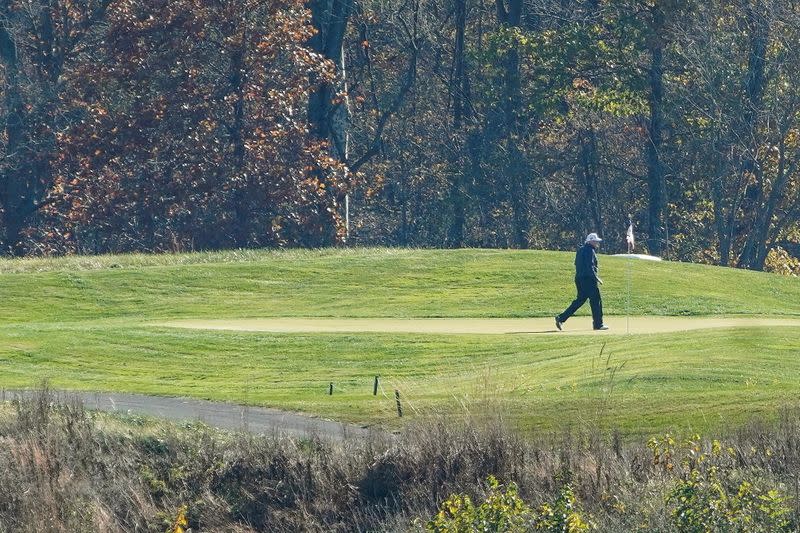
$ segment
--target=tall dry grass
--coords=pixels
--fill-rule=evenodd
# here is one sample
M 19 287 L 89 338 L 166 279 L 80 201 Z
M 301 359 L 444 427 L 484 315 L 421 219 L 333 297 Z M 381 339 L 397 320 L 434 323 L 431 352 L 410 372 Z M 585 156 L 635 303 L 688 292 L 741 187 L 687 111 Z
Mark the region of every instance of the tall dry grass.
M 466 493 L 477 501 L 484 496 L 486 476 L 493 475 L 503 482 L 516 481 L 522 497 L 533 506 L 551 500 L 566 480 L 571 484 L 588 518 L 598 531 L 675 531 L 672 512 L 666 498 L 694 451 L 676 444 L 670 454 L 671 468 L 644 443 L 625 442 L 617 435 L 593 431 L 566 431 L 557 435 L 523 436 L 507 429 L 500 416 L 458 419 L 435 415 L 412 424 L 397 436 L 376 433 L 369 438 L 342 441 L 278 438 L 219 432 L 198 424 L 142 426 L 134 419 L 120 421 L 85 410 L 78 402 L 59 397 L 45 387 L 32 396 L 14 400 L 0 419 L 0 531 L 48 531 L 57 532 L 105 531 L 160 532 L 181 530 L 180 515 L 192 531 L 399 531 L 420 529 L 451 493 Z M 775 425 L 750 424 L 724 436 L 731 479 L 745 479 L 782 490 L 793 509 L 792 524 L 797 524 L 800 465 L 800 415 L 787 409 Z M 710 450 L 714 443 L 701 440 L 697 446 Z

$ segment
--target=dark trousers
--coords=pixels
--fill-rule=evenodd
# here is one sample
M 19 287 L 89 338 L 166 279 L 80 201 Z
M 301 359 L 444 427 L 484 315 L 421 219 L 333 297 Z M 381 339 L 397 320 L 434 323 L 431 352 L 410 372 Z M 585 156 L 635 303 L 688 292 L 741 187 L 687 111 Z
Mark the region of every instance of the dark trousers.
M 564 322 L 574 314 L 588 299 L 590 302 L 593 320 L 593 327 L 598 328 L 603 325 L 603 316 L 601 295 L 596 281 L 592 278 L 580 277 L 576 277 L 575 281 L 577 289 L 577 297 L 563 313 L 558 316 L 559 322 Z

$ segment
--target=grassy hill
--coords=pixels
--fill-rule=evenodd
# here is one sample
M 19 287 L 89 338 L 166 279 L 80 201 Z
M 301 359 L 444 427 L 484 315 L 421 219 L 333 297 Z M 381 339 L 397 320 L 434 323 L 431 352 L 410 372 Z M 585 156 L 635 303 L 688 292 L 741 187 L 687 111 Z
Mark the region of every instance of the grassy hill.
M 431 412 L 501 413 L 522 427 L 555 427 L 566 423 L 617 426 L 630 433 L 717 427 L 754 416 L 771 416 L 777 406 L 793 402 L 800 383 L 800 328 L 749 328 L 635 336 L 572 337 L 552 335 L 516 336 L 377 334 L 279 334 L 174 330 L 154 325 L 167 318 L 225 318 L 283 316 L 376 317 L 504 317 L 553 316 L 574 296 L 572 254 L 536 251 L 347 249 L 317 251 L 243 252 L 150 256 L 137 255 L 2 261 L 0 273 L 0 388 L 33 387 L 44 377 L 56 388 L 124 391 L 205 398 L 274 406 L 359 422 L 397 425 L 392 389 L 401 389 L 408 417 Z M 661 315 L 800 315 L 800 280 L 767 274 L 687 264 L 663 263 L 600 257 L 605 308 L 608 314 Z M 380 374 L 384 394 L 372 397 L 372 378 Z M 335 382 L 335 395 L 327 396 L 328 383 Z M 628 279 L 632 288 L 628 305 Z
M 572 253 L 539 251 L 360 249 L 336 249 L 332 250 L 267 252 L 249 251 L 180 255 L 79 257 L 50 260 L 17 260 L 0 262 L 0 322 L 67 322 L 116 318 L 143 320 L 185 317 L 223 318 L 269 316 L 392 317 L 507 317 L 552 316 L 563 309 L 574 295 Z M 656 262 L 610 257 L 600 257 L 605 310 L 609 314 L 624 314 L 628 306 L 633 315 L 702 315 L 723 314 L 800 315 L 800 282 L 796 279 L 740 270 L 679 263 Z

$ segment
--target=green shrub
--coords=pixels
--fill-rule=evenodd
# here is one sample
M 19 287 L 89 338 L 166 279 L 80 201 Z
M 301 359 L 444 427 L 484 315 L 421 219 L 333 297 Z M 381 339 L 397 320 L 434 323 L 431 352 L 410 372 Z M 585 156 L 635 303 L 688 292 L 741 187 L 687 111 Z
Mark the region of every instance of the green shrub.
M 719 441 L 712 441 L 710 450 L 704 451 L 697 436 L 685 443 L 688 453 L 687 458 L 683 461 L 679 479 L 667 496 L 667 503 L 671 508 L 672 523 L 678 531 L 687 533 L 724 532 L 777 532 L 791 530 L 789 518 L 791 509 L 784 504 L 788 499 L 775 489 L 762 489 L 753 481 L 747 481 L 737 469 L 733 457 L 733 449 L 724 450 Z
M 589 531 L 591 525 L 582 518 L 577 500 L 569 483 L 563 485 L 554 504 L 545 503 L 535 513 L 518 495 L 517 484 L 511 483 L 503 489 L 494 477 L 490 476 L 487 481 L 488 494 L 484 502 L 476 507 L 469 496 L 464 494 L 453 494 L 441 506 L 435 517 L 427 523 L 426 530 L 433 533 L 492 532 L 514 532 L 537 531 L 552 533 L 580 533 Z
M 442 504 L 438 513 L 426 524 L 426 531 L 440 533 L 454 533 L 478 531 L 483 532 L 522 532 L 527 531 L 533 515 L 531 510 L 518 495 L 517 485 L 511 482 L 504 489 L 492 475 L 487 480 L 488 493 L 484 502 L 478 506 L 474 505 L 470 497 L 464 494 L 453 494 Z
M 540 507 L 534 522 L 535 530 L 551 533 L 582 533 L 590 530 L 590 524 L 582 518 L 578 502 L 569 483 L 564 483 L 561 488 L 558 497 L 553 505 L 545 503 Z

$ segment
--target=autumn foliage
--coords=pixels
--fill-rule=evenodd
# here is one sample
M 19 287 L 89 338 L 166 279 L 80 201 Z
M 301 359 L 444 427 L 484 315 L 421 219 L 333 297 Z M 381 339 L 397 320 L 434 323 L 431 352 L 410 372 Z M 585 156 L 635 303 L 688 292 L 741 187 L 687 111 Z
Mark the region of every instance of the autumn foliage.
M 305 114 L 310 78 L 332 77 L 334 67 L 304 46 L 312 33 L 302 1 L 233 0 L 222 2 L 203 0 L 120 0 L 109 5 L 104 24 L 94 29 L 93 45 L 79 50 L 64 77 L 65 88 L 59 103 L 75 120 L 57 134 L 52 186 L 38 225 L 29 234 L 30 250 L 45 252 L 157 251 L 268 245 L 326 245 L 337 241 L 341 224 L 337 207 L 343 188 L 343 167 L 330 158 L 325 142 L 310 137 Z
M 343 242 L 344 194 L 350 194 L 349 244 L 372 245 L 574 249 L 588 232 L 603 234 L 609 252 L 626 251 L 625 232 L 633 221 L 638 251 L 670 259 L 800 274 L 800 47 L 800 7 L 790 0 L 675 1 L 547 0 L 411 0 L 397 3 L 348 0 L 8 0 L 0 4 L 0 250 L 14 254 L 199 249 L 266 246 L 323 246 Z

